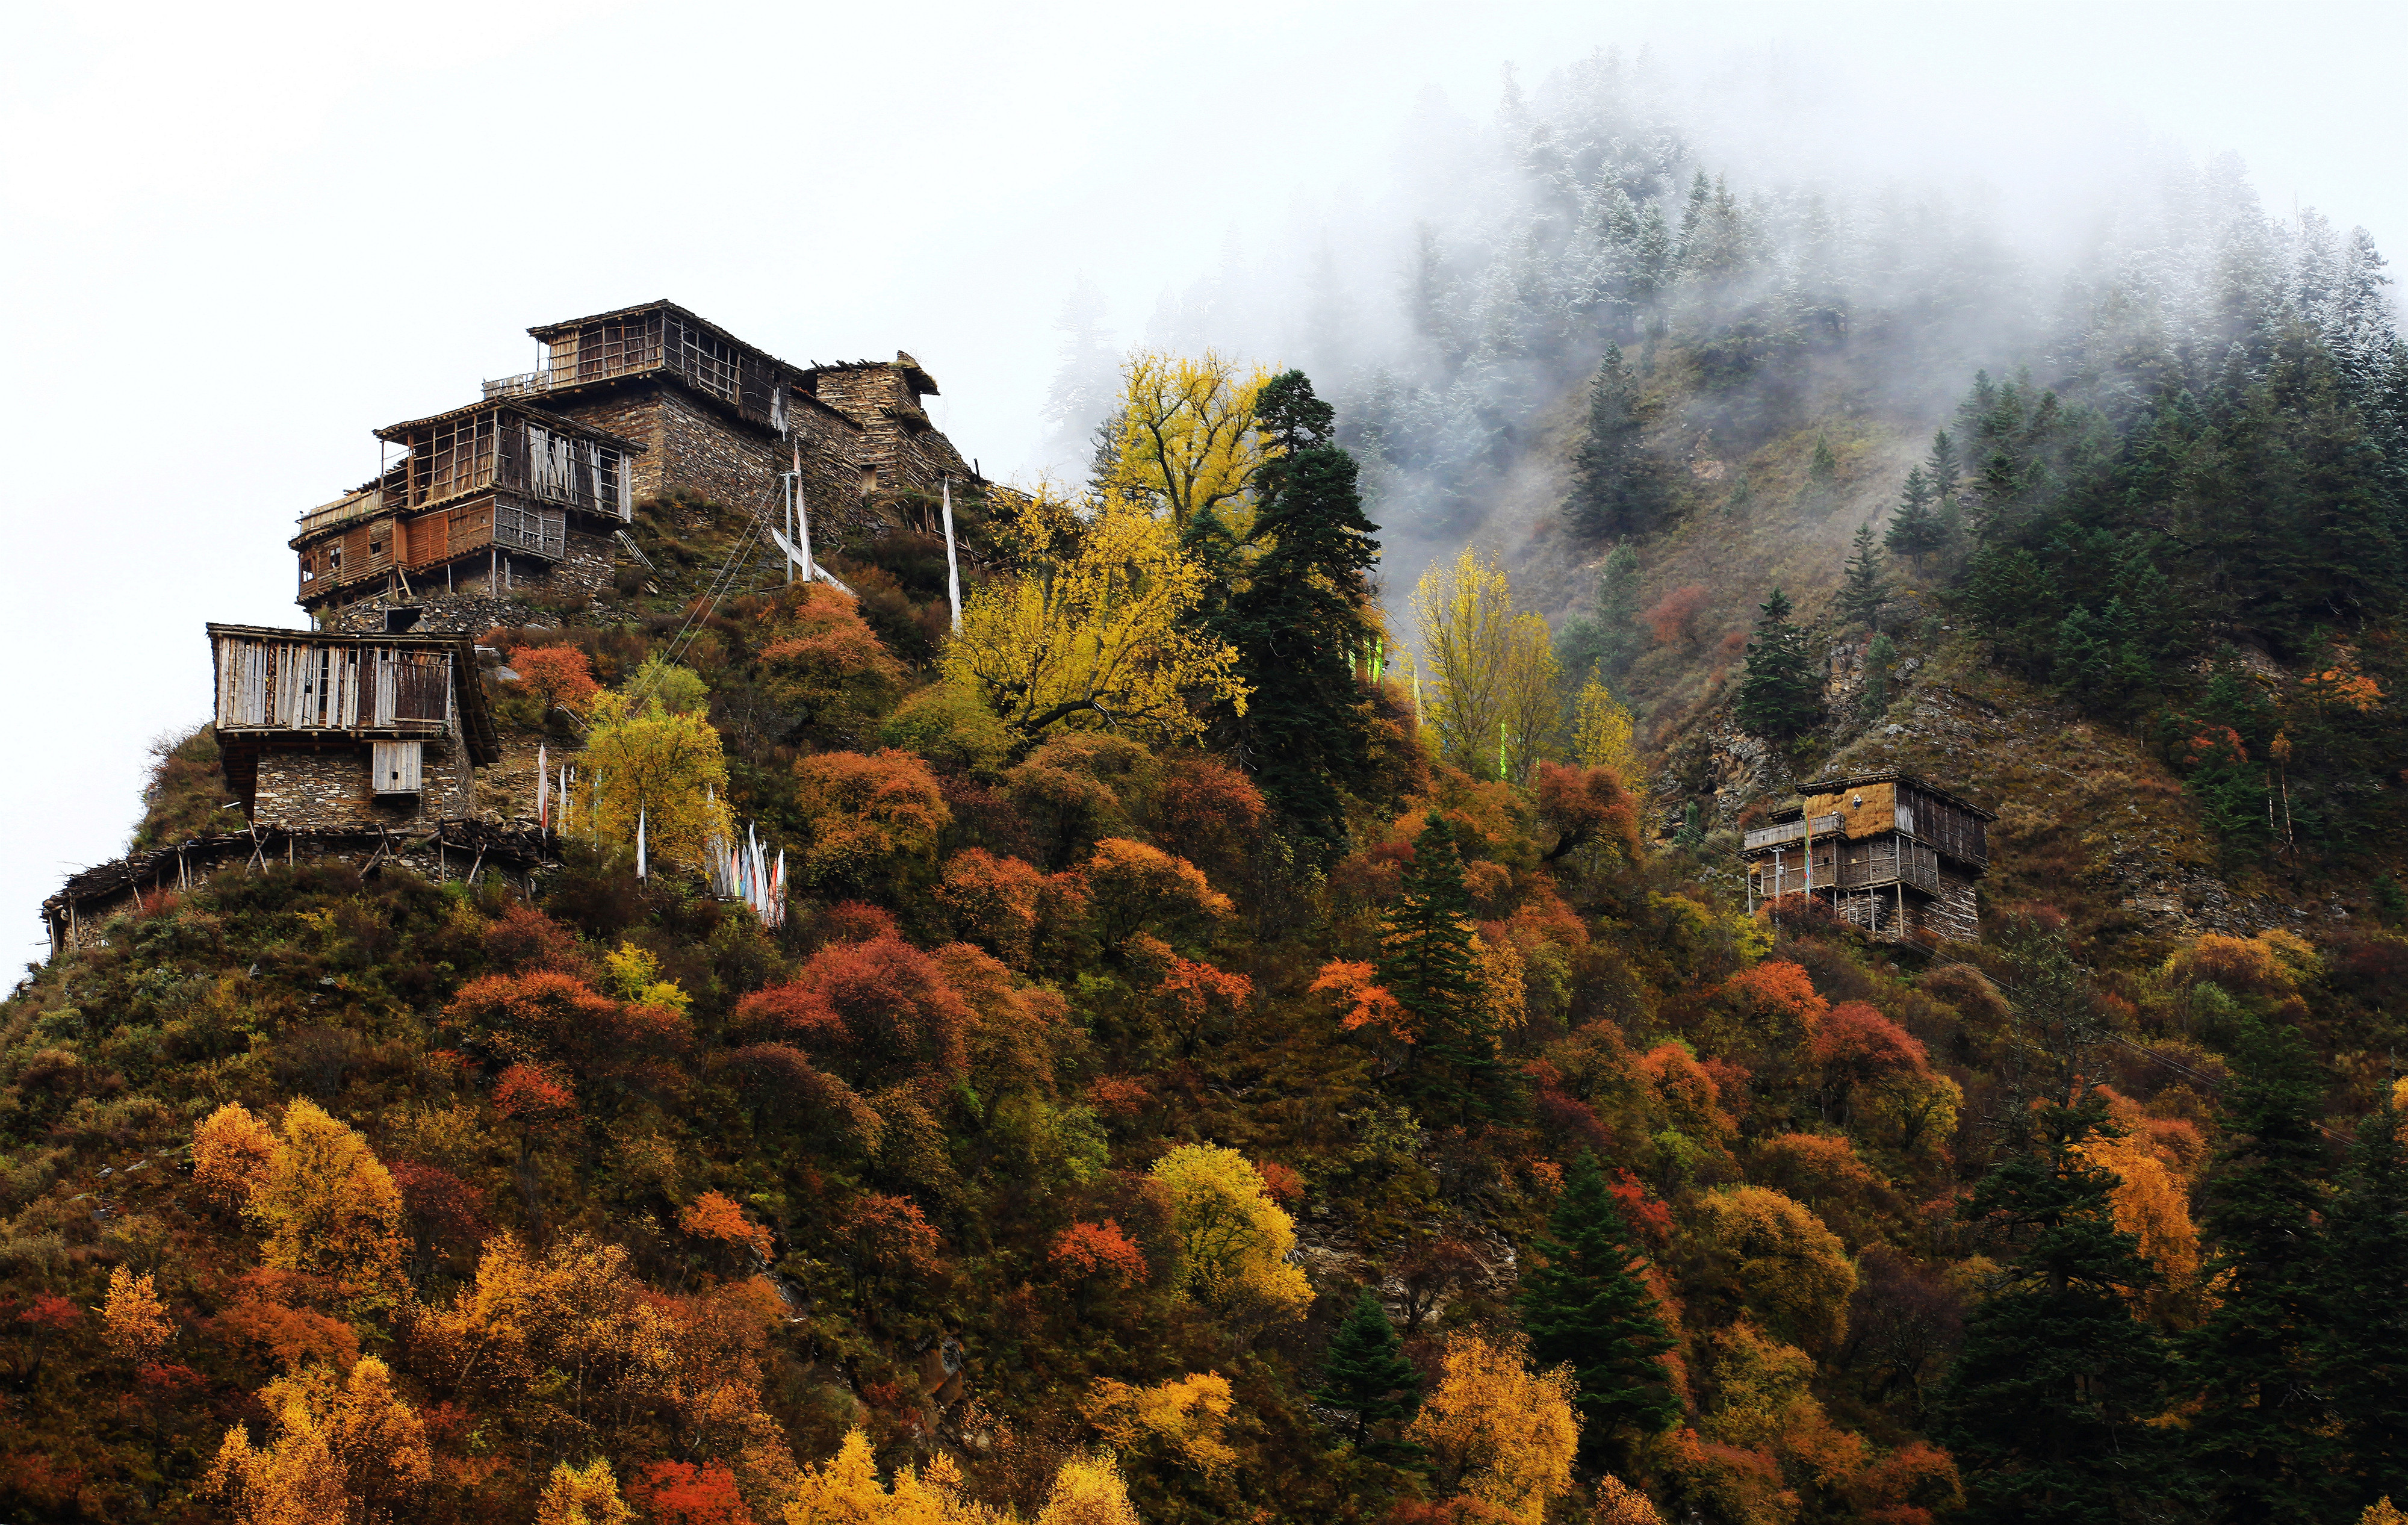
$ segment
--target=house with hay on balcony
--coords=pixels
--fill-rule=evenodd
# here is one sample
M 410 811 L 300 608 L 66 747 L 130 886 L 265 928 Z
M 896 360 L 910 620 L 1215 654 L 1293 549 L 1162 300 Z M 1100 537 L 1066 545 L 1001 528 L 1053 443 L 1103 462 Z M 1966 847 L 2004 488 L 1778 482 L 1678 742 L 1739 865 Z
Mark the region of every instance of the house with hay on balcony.
M 1742 838 L 1750 906 L 1792 896 L 1809 897 L 1828 905 L 1842 919 L 1885 942 L 1973 942 L 1980 936 L 1977 887 L 1988 863 L 1986 827 L 1996 814 L 1909 773 L 1880 771 L 1820 780 L 1803 786 L 1799 798 Z

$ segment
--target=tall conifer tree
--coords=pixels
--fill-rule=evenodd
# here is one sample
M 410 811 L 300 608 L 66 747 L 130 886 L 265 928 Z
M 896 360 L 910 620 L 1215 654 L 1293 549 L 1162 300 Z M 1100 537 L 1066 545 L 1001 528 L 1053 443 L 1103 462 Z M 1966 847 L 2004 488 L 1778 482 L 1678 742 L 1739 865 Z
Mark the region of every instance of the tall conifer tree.
M 2324 1242 L 2318 1216 L 2327 1193 L 2325 1151 L 2317 1124 L 2322 1075 L 2304 1040 L 2294 1029 L 2253 1020 L 2243 1028 L 2224 1097 L 2226 1139 L 2205 1186 L 2202 1228 L 2215 1249 L 2202 1272 L 2216 1292 L 2215 1305 L 2184 1342 L 2189 1385 L 2199 1397 L 2186 1434 L 2186 1453 L 2202 1500 L 2214 1518 L 2274 1522 L 2325 1519 L 2334 1450 L 2329 1429 L 2332 1412 L 2314 1370 L 2310 1342 L 2326 1324 Z
M 1653 1295 L 1640 1274 L 1648 1263 L 1592 1152 L 1584 1149 L 1571 1166 L 1551 1216 L 1547 1233 L 1532 1246 L 1534 1260 L 1523 1276 L 1517 1302 L 1539 1365 L 1569 1364 L 1579 1386 L 1577 1405 L 1588 1421 L 1582 1439 L 1593 1455 L 1604 1455 L 1618 1436 L 1661 1432 L 1678 1421 L 1682 1411 L 1661 1358 L 1673 1346 Z
M 1638 383 L 1617 346 L 1609 345 L 1591 385 L 1586 437 L 1574 458 L 1574 488 L 1566 509 L 1574 531 L 1585 537 L 1641 534 L 1654 527 L 1663 504 L 1664 488 L 1643 442 L 1643 424 L 1638 408 Z
M 1420 1374 L 1417 1367 L 1408 1359 L 1377 1291 L 1367 1284 L 1350 1314 L 1332 1339 L 1323 1367 L 1322 1385 L 1309 1395 L 1318 1403 L 1347 1413 L 1353 1419 L 1352 1436 L 1358 1449 L 1402 1459 L 1419 1448 L 1377 1433 L 1410 1420 L 1420 1407 Z
M 1939 550 L 1946 539 L 1935 504 L 1940 495 L 1922 467 L 1912 468 L 1885 534 L 1885 544 L 1892 554 L 1908 557 L 1920 572 L 1923 557 Z
M 1404 873 L 1399 898 L 1389 914 L 1377 969 L 1382 983 L 1410 1015 L 1415 1036 L 1406 1072 L 1408 1088 L 1427 1119 L 1463 1124 L 1496 1114 L 1500 1100 L 1496 1043 L 1478 974 L 1469 899 L 1455 835 L 1445 818 L 1433 807 Z
M 2110 1195 L 2118 1178 L 2084 1158 L 2082 1144 L 2105 1130 L 2104 1108 L 2094 1101 L 2073 1107 L 2047 1105 L 2033 1119 L 2035 1145 L 2000 1162 L 1979 1182 L 1959 1215 L 2017 1245 L 2000 1288 L 1975 1306 L 1940 1407 L 1945 1439 L 1966 1477 L 1971 1525 L 2110 1525 L 2150 1518 L 2166 1499 L 2161 1431 L 2149 1423 L 2162 1410 L 2171 1363 L 2159 1337 L 2133 1316 L 2133 1299 L 2157 1279 L 2131 1235 L 2115 1229 Z
M 2344 1470 L 2354 1489 L 2344 1503 L 2351 1514 L 2378 1498 L 2408 1499 L 2408 1141 L 2402 1138 L 2402 1115 L 2386 1096 L 2384 1104 L 2359 1122 L 2347 1172 L 2327 1218 L 2329 1256 L 2324 1323 L 2316 1332 L 2315 1371 L 2336 1417 Z
M 1369 785 L 1369 720 L 1354 674 L 1376 637 L 1366 574 L 1378 559 L 1377 527 L 1362 512 L 1354 459 L 1333 440 L 1334 413 L 1301 372 L 1291 370 L 1266 381 L 1255 402 L 1255 427 L 1281 448 L 1257 474 L 1254 513 L 1241 539 L 1227 538 L 1219 516 L 1199 515 L 1191 526 L 1188 548 L 1217 575 L 1198 622 L 1239 652 L 1239 673 L 1250 689 L 1242 714 L 1231 704 L 1216 717 L 1215 733 L 1234 751 L 1290 828 L 1326 854 L 1340 847 L 1346 830 L 1342 793 Z
M 1807 646 L 1805 633 L 1789 620 L 1793 606 L 1777 586 L 1759 609 L 1756 630 L 1746 649 L 1746 665 L 1736 705 L 1737 719 L 1751 732 L 1784 742 L 1802 735 L 1822 720 L 1821 672 Z
M 1639 626 L 1640 578 L 1637 553 L 1627 541 L 1617 545 L 1608 557 L 1600 574 L 1593 614 L 1570 621 L 1556 641 L 1558 660 L 1565 671 L 1578 673 L 1598 667 L 1610 683 L 1621 679 L 1643 648 L 1644 639 Z
M 1878 630 L 1880 611 L 1889 597 L 1889 585 L 1881 563 L 1882 550 L 1877 546 L 1870 520 L 1861 524 L 1852 542 L 1852 554 L 1844 567 L 1843 581 L 1835 601 L 1845 619 Z

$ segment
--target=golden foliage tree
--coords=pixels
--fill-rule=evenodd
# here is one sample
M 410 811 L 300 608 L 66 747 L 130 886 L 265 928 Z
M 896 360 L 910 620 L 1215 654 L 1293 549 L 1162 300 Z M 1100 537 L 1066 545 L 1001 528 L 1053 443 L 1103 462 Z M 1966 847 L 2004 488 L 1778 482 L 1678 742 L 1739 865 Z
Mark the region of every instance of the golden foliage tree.
M 1181 530 L 1200 514 L 1219 517 L 1240 538 L 1249 526 L 1247 510 L 1256 474 L 1279 447 L 1255 430 L 1255 399 L 1272 373 L 1261 367 L 1246 373 L 1219 352 L 1209 350 L 1196 358 L 1140 351 L 1125 363 L 1110 468 L 1099 484 L 1106 497 L 1143 509 Z
M 1834 1345 L 1846 1331 L 1848 1301 L 1855 1289 L 1857 1274 L 1842 1243 L 1811 1210 L 1780 1192 L 1758 1187 L 1742 1186 L 1708 1196 L 1701 1204 L 1704 1225 L 1744 1304 L 1773 1334 L 1812 1350 Z
M 1409 1437 L 1428 1450 L 1444 1484 L 1507 1512 L 1514 1520 L 1539 1525 L 1552 1502 L 1570 1489 L 1581 1423 L 1571 1405 L 1573 1384 L 1567 1369 L 1533 1373 L 1518 1338 L 1492 1339 L 1469 1330 L 1449 1334 L 1443 1356 L 1443 1374 L 1408 1431 Z
M 1140 1525 L 1140 1518 L 1128 1499 L 1126 1487 L 1112 1458 L 1105 1456 L 1075 1457 L 1063 1462 L 1055 1474 L 1049 1498 L 1035 1525 Z
M 156 1292 L 152 1274 L 135 1275 L 122 1264 L 113 1269 L 102 1312 L 107 1340 L 113 1353 L 136 1365 L 153 1360 L 174 1337 L 175 1328 Z
M 606 844 L 632 850 L 640 815 L 649 856 L 686 864 L 700 863 L 709 836 L 729 832 L 726 766 L 720 737 L 698 708 L 679 712 L 655 694 L 636 704 L 625 691 L 598 694 L 590 704 L 593 726 L 587 737 L 580 787 L 579 828 L 595 830 Z
M 194 1188 L 222 1211 L 238 1213 L 246 1206 L 254 1188 L 265 1179 L 276 1147 L 273 1132 L 240 1103 L 230 1102 L 221 1106 L 194 1128 L 192 1149 Z
M 1600 1478 L 1591 1517 L 1591 1525 L 1663 1525 L 1661 1515 L 1646 1495 L 1610 1474 Z
M 296 1100 L 288 1106 L 268 1171 L 250 1198 L 249 1214 L 268 1231 L 262 1256 L 270 1268 L 324 1277 L 348 1298 L 373 1300 L 389 1288 L 399 1272 L 404 1242 L 404 1206 L 394 1179 L 359 1134 L 308 1100 Z
M 958 1468 L 949 1456 L 938 1455 L 924 1472 L 909 1466 L 897 1470 L 892 1490 L 880 1484 L 874 1455 L 867 1438 L 858 1429 L 847 1431 L 837 1456 L 800 1474 L 781 1517 L 786 1525 L 1004 1525 L 1007 1518 L 968 1498 Z
M 907 752 L 885 748 L 871 756 L 853 753 L 824 753 L 806 757 L 796 763 L 796 810 L 809 830 L 801 868 L 813 883 L 838 890 L 891 885 L 899 874 L 934 866 L 940 833 L 953 818 L 934 774 L 922 759 Z
M 1123 1452 L 1153 1450 L 1212 1478 L 1225 1474 L 1237 1463 L 1238 1453 L 1225 1442 L 1224 1431 L 1232 1404 L 1230 1382 L 1216 1373 L 1203 1373 L 1140 1388 L 1110 1378 L 1097 1381 L 1081 1406 L 1108 1445 Z
M 1636 788 L 1643 780 L 1635 744 L 1633 716 L 1592 669 L 1572 701 L 1570 755 L 1581 767 L 1609 770 L 1626 790 Z
M 1506 723 L 1507 671 L 1513 642 L 1513 613 L 1508 577 L 1495 556 L 1467 546 L 1452 564 L 1434 563 L 1416 585 L 1411 603 L 1421 635 L 1421 662 L 1431 679 L 1422 718 L 1444 760 L 1481 776 L 1493 776 L 1497 767 L 1498 735 Z
M 609 1460 L 597 1457 L 582 1468 L 572 1467 L 566 1461 L 557 1462 L 538 1501 L 536 1525 L 627 1525 L 634 1514 L 622 1499 Z
M 293 1525 L 334 1521 L 363 1525 L 411 1518 L 411 1504 L 433 1475 L 433 1460 L 419 1416 L 394 1391 L 385 1362 L 371 1355 L 357 1360 L 347 1378 L 323 1364 L 270 1383 L 258 1396 L 273 1425 L 268 1446 L 253 1448 L 240 1425 L 229 1429 L 206 1484 L 208 1490 L 229 1499 L 242 1525 Z
M 1301 1317 L 1313 1297 L 1304 1273 L 1286 1259 L 1297 1242 L 1292 1218 L 1271 1198 L 1261 1173 L 1238 1151 L 1211 1144 L 1188 1144 L 1173 1150 L 1157 1160 L 1151 1174 L 1169 1195 L 1173 1231 L 1179 1246 L 1178 1280 L 1197 1301 L 1215 1307 L 1255 1309 L 1274 1317 Z
M 1201 734 L 1200 705 L 1226 699 L 1242 712 L 1246 689 L 1235 674 L 1236 649 L 1197 636 L 1184 621 L 1203 594 L 1203 572 L 1180 549 L 1173 525 L 1139 506 L 1109 498 L 1084 523 L 1032 506 L 1025 515 L 1028 568 L 1018 577 L 992 579 L 971 596 L 943 662 L 947 680 L 971 689 L 1026 744 L 1059 723 L 1107 727 L 1151 741 L 1189 740 Z

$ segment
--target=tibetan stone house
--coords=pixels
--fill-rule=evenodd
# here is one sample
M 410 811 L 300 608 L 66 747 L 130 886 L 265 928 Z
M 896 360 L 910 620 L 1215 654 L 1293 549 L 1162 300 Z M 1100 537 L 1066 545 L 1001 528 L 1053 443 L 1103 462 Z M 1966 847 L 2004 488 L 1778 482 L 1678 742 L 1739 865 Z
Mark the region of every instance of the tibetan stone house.
M 214 718 L 227 781 L 255 827 L 319 830 L 348 827 L 423 827 L 473 813 L 475 768 L 498 759 L 497 737 L 468 638 L 420 634 L 351 635 L 210 624 L 217 693 Z
M 814 522 L 846 521 L 877 494 L 937 493 L 942 481 L 974 482 L 978 475 L 930 421 L 923 399 L 939 392 L 936 381 L 907 352 L 886 362 L 797 366 L 779 359 L 672 303 L 662 301 L 529 329 L 544 349 L 538 370 L 484 382 L 479 403 L 376 431 L 387 456 L 375 481 L 305 515 L 292 545 L 300 559 L 299 600 L 319 626 L 367 632 L 414 628 L 475 631 L 511 620 L 503 600 L 605 591 L 631 547 L 624 535 L 638 504 L 683 498 L 776 522 L 783 512 L 783 476 L 798 466 Z
M 1817 781 L 1767 825 L 1744 833 L 1742 850 L 1752 901 L 1802 894 L 1828 903 L 1842 918 L 1888 942 L 1974 941 L 1979 935 L 1976 885 L 1987 866 L 1986 825 L 1995 814 L 1906 773 L 1884 771 Z

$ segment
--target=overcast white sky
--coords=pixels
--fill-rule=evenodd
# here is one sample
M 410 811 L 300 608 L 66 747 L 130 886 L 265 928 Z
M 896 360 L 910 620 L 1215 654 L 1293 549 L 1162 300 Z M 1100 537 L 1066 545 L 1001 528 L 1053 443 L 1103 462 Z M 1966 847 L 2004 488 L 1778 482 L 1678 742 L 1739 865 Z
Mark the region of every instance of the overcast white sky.
M 1220 263 L 1225 247 L 1269 248 L 1387 180 L 1406 114 L 1426 86 L 1484 118 L 1510 61 L 1527 81 L 1598 46 L 1643 47 L 1793 81 L 1760 94 L 1767 139 L 1865 173 L 1977 173 L 2024 194 L 2089 179 L 2099 156 L 2146 137 L 2246 157 L 2271 208 L 2299 200 L 2371 229 L 2396 258 L 2408 241 L 2406 7 L 2326 4 L 1312 4 L 1292 6 L 573 4 L 570 0 L 423 0 L 407 7 L 236 4 L 16 7 L 0 57 L 0 278 L 12 354 L 0 387 L 6 596 L 0 598 L 0 954 L 39 955 L 36 904 L 66 872 L 121 851 L 151 736 L 207 717 L 206 619 L 298 624 L 286 537 L 297 513 L 373 472 L 372 427 L 469 400 L 480 379 L 531 368 L 526 325 L 667 295 L 792 361 L 913 352 L 941 381 L 938 422 L 994 475 L 1035 465 L 1062 300 L 1081 270 L 1101 282 L 1125 338 L 1136 339 L 1159 294 Z

